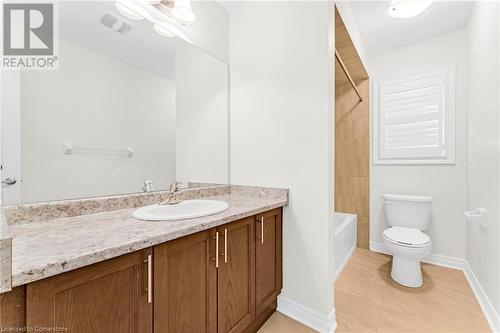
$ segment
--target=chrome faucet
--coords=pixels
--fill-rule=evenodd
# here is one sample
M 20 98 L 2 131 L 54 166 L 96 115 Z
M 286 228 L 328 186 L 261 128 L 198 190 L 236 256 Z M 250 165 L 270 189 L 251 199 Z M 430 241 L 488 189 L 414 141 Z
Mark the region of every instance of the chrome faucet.
M 173 182 L 172 182 L 169 189 L 169 193 L 167 194 L 167 198 L 163 201 L 158 204 L 161 205 L 169 205 L 176 204 L 181 202 L 183 201 L 174 195 L 179 192 L 180 187 L 180 183 L 175 181 Z

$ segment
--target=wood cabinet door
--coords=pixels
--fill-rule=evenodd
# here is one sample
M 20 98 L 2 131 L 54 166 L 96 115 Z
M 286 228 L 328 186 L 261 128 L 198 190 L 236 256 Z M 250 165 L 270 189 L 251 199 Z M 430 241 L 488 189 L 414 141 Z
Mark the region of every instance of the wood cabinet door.
M 211 229 L 155 246 L 154 252 L 154 333 L 215 333 L 217 328 L 217 298 L 216 290 L 217 273 L 215 265 L 215 229 Z
M 26 319 L 28 328 L 55 329 L 54 331 L 62 331 L 72 333 L 107 333 L 111 332 L 132 333 L 152 333 L 152 303 L 148 303 L 147 288 L 148 275 L 147 262 L 148 257 L 151 253 L 151 248 L 149 248 L 69 272 L 32 283 L 27 285 L 26 294 Z
M 26 332 L 26 312 L 25 314 L 26 306 L 25 307 L 26 299 L 26 289 L 24 285 L 13 288 L 11 291 L 0 294 L 0 332 L 7 332 L 9 328 L 13 332 Z
M 255 316 L 255 217 L 250 217 L 218 227 L 219 248 L 218 287 L 218 333 L 235 332 L 240 332 L 250 324 Z
M 256 304 L 256 313 L 259 314 L 275 301 L 277 296 L 280 294 L 282 286 L 282 215 L 281 208 L 279 208 L 256 216 Z

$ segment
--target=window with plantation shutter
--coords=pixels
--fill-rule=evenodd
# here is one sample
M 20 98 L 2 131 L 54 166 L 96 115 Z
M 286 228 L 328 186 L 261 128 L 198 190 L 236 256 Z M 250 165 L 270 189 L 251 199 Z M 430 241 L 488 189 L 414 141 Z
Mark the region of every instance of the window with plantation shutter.
M 455 82 L 454 67 L 448 67 L 431 71 L 427 73 L 393 81 L 377 83 L 374 87 L 374 115 L 373 122 L 374 126 L 373 155 L 375 164 L 451 164 L 455 162 Z

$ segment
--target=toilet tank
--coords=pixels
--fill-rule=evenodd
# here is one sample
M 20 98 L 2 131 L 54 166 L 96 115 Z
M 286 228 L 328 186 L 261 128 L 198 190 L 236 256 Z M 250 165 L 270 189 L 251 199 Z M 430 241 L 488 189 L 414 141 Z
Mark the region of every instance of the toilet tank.
M 388 224 L 391 226 L 397 226 L 418 229 L 423 231 L 427 229 L 429 223 L 431 208 L 432 197 L 428 196 L 399 195 L 397 194 L 383 194 L 384 206 Z

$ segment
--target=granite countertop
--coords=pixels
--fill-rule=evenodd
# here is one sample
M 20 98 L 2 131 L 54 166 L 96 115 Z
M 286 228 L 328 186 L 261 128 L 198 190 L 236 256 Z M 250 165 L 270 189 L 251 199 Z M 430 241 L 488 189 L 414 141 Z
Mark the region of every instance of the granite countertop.
M 2 213 L 0 217 L 0 293 L 7 291 L 11 289 L 11 256 L 12 242 L 9 225 L 7 223 Z
M 251 191 L 240 190 L 244 187 L 235 187 L 227 193 L 220 193 L 210 196 L 204 196 L 205 199 L 223 200 L 229 204 L 229 208 L 224 212 L 209 216 L 193 219 L 173 221 L 140 221 L 131 216 L 134 208 L 122 209 L 68 217 L 63 217 L 27 223 L 15 223 L 10 225 L 10 235 L 12 239 L 12 273 L 11 288 L 15 287 L 95 263 L 145 248 L 259 213 L 286 205 L 288 201 L 288 190 L 276 195 L 275 191 L 271 196 L 255 190 Z

